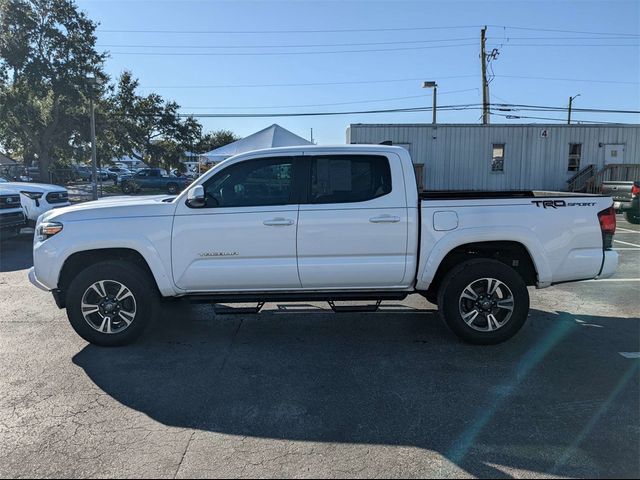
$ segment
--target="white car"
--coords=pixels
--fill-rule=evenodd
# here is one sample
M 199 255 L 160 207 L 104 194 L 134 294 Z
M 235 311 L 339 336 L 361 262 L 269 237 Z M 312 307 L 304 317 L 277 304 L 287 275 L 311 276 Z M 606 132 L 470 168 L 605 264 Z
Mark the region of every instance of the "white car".
M 249 152 L 227 159 L 208 171 L 177 197 L 159 196 L 107 199 L 52 211 L 39 218 L 34 241 L 34 266 L 28 274 L 33 284 L 52 293 L 59 307 L 66 308 L 71 325 L 84 339 L 103 346 L 123 345 L 137 339 L 158 311 L 160 297 L 184 297 L 194 302 L 235 303 L 257 302 L 256 312 L 265 301 L 326 301 L 339 312 L 334 302 L 344 300 L 398 300 L 417 292 L 438 306 L 443 320 L 458 337 L 475 344 L 493 344 L 512 338 L 526 322 L 529 309 L 528 285 L 543 288 L 559 283 L 609 277 L 617 270 L 618 253 L 611 247 L 617 221 L 610 196 L 556 192 L 418 192 L 411 156 L 403 147 L 350 145 L 331 147 L 309 146 L 287 147 Z
M 7 233 L 17 234 L 25 223 L 25 218 L 20 198 L 20 194 L 18 191 L 6 186 L 6 183 L 0 183 L 0 237 L 4 238 Z
M 65 207 L 70 205 L 67 188 L 55 185 L 35 183 L 19 182 L 9 182 L 0 177 L 0 185 L 6 188 L 10 188 L 15 191 L 19 192 L 23 209 L 29 225 L 34 225 L 40 215 L 55 208 Z

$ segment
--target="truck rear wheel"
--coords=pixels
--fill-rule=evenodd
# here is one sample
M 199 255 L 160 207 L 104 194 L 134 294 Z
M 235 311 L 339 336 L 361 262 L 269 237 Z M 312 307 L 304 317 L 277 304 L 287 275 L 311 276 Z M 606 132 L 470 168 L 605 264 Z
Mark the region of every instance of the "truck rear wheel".
M 156 314 L 159 296 L 152 281 L 147 273 L 131 262 L 118 260 L 95 263 L 82 271 L 70 282 L 66 296 L 67 315 L 74 330 L 85 340 L 98 346 L 122 346 L 132 343 L 140 336 Z
M 169 183 L 167 186 L 167 190 L 168 194 L 176 194 L 178 191 L 178 185 L 174 183 Z
M 513 337 L 522 327 L 526 321 L 529 309 L 529 294 L 524 280 L 514 269 L 498 261 L 487 259 L 478 259 L 466 262 L 456 267 L 449 272 L 442 283 L 439 291 L 438 302 L 440 313 L 448 327 L 459 337 L 466 342 L 485 345 L 501 343 Z

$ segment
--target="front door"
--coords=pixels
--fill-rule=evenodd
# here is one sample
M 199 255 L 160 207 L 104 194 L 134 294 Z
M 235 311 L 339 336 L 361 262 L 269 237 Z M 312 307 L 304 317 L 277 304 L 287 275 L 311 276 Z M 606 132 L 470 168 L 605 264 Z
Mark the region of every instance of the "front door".
M 616 164 L 620 164 L 624 163 L 624 156 L 625 144 L 605 144 L 605 165 Z
M 177 207 L 173 230 L 172 247 L 173 275 L 176 286 L 187 291 L 205 291 L 264 290 L 300 288 L 296 258 L 296 232 L 299 206 L 294 196 L 294 156 L 263 157 L 230 164 L 212 176 L 204 185 L 208 204 L 202 208 L 191 208 L 184 203 Z
M 414 184 L 405 187 L 399 158 L 393 154 L 388 157 L 384 155 L 323 154 L 304 157 L 309 177 L 305 204 L 300 206 L 298 230 L 298 267 L 303 288 L 333 289 L 350 288 L 391 288 L 401 286 L 405 276 L 408 232 L 408 217 L 405 188 L 415 188 Z

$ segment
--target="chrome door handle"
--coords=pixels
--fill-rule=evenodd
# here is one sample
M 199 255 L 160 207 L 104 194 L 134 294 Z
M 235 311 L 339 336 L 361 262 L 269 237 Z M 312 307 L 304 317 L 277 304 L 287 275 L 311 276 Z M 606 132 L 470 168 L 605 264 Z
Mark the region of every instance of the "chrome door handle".
M 372 217 L 368 220 L 372 223 L 396 223 L 400 222 L 400 217 L 396 216 L 388 215 L 383 215 L 376 217 Z
M 289 226 L 294 224 L 294 220 L 290 219 L 287 219 L 280 217 L 276 218 L 275 218 L 268 220 L 266 220 L 262 223 L 267 226 Z

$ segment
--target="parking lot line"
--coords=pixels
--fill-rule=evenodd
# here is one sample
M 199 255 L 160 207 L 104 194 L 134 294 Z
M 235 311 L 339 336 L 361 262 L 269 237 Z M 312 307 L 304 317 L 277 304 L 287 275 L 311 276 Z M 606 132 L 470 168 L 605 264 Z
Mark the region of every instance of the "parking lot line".
M 640 359 L 640 352 L 618 352 L 620 355 L 626 358 L 631 359 Z
M 614 248 L 615 251 L 640 251 L 640 248 L 628 247 L 623 247 L 619 248 Z
M 640 233 L 640 230 L 634 230 L 621 227 L 617 227 L 616 230 L 617 231 L 619 231 L 627 233 Z
M 616 242 L 627 245 L 640 248 L 640 245 L 632 243 L 614 239 L 614 242 Z
M 585 281 L 592 282 L 640 282 L 640 278 L 609 278 L 607 279 L 597 279 L 587 280 Z

